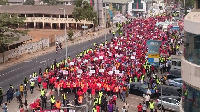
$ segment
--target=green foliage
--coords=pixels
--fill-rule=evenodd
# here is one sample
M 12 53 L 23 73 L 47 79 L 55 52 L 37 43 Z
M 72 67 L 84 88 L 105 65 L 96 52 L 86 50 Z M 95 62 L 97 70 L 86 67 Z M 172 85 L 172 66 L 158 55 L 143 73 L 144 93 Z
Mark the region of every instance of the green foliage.
M 185 0 L 185 7 L 187 8 L 195 6 L 194 5 L 194 0 Z
M 18 18 L 17 15 L 13 15 L 11 18 L 10 15 L 6 13 L 2 13 L 4 14 L 0 14 L 0 49 L 2 49 L 3 45 L 4 47 L 6 43 L 7 44 L 14 42 L 13 41 L 19 40 L 19 36 L 16 33 L 20 34 L 18 33 L 24 34 L 22 33 L 26 31 L 17 31 L 16 29 L 18 25 L 23 26 L 24 24 L 24 22 L 25 18 Z M 3 52 L 2 50 L 1 52 Z
M 72 14 L 75 20 L 78 21 L 85 20 L 90 21 L 94 21 L 92 20 L 97 18 L 97 13 L 93 11 L 93 7 L 86 1 L 80 0 L 75 0 L 75 3 L 74 3 L 76 7 L 75 7 L 73 12 Z
M 7 5 L 8 4 L 8 0 L 0 0 L 0 5 Z
M 70 41 L 73 41 L 73 38 L 72 38 L 74 34 L 73 30 L 71 29 L 69 29 L 67 33 L 68 36 Z
M 57 5 L 57 1 L 55 0 L 42 0 L 44 4 L 45 3 L 48 5 Z
M 26 0 L 24 3 L 24 5 L 34 5 L 35 4 L 35 0 Z

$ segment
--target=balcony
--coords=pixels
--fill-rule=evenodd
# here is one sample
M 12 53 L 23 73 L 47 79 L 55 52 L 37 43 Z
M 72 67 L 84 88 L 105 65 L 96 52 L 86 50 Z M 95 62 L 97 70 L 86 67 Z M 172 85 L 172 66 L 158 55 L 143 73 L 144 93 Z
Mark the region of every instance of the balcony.
M 78 21 L 76 22 L 75 19 L 71 18 L 58 18 L 44 17 L 26 17 L 25 23 L 26 22 L 39 22 L 52 23 L 80 23 L 85 24 L 83 23 L 88 24 L 94 24 L 92 22 L 84 20 Z

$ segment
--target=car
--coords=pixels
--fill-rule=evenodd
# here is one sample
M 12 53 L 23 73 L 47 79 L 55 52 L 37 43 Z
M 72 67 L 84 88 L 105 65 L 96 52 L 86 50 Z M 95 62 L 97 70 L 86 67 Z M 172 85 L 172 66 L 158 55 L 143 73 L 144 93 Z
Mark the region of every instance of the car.
M 172 86 L 178 87 L 182 88 L 183 84 L 183 82 L 182 78 L 177 78 L 173 79 L 168 79 L 167 81 L 167 85 Z
M 148 88 L 148 86 L 142 83 L 138 82 L 132 82 L 130 85 L 130 91 L 129 89 L 130 93 L 130 94 L 134 94 L 138 96 L 142 96 L 143 97 L 145 93 L 146 95 Z
M 172 58 L 171 61 L 171 70 L 180 70 L 181 68 L 181 59 L 176 58 Z
M 168 74 L 167 77 L 167 79 L 170 79 L 181 78 L 181 75 L 179 74 Z
M 162 95 L 165 96 L 181 96 L 182 90 L 180 87 L 175 87 L 166 85 L 162 85 Z M 155 97 L 157 98 L 161 96 L 161 85 L 159 85 L 156 90 Z
M 177 96 L 162 96 L 162 105 L 161 102 L 161 97 L 157 99 L 156 105 L 159 110 L 161 110 L 161 108 L 164 110 L 169 110 L 177 112 L 179 112 L 179 109 L 181 97 Z

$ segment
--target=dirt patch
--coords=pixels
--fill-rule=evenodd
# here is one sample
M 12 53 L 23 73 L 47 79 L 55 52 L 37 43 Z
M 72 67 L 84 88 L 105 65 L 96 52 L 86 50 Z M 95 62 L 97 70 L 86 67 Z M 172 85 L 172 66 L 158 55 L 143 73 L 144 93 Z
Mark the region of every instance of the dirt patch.
M 54 38 L 56 34 L 57 35 L 63 35 L 64 34 L 64 30 L 59 30 L 45 29 L 28 29 L 29 31 L 28 30 L 28 35 L 32 36 L 33 37 L 35 38 L 31 41 L 38 41 L 42 39 L 43 38 L 48 38 L 53 36 Z M 25 30 L 23 29 L 17 29 L 20 30 Z

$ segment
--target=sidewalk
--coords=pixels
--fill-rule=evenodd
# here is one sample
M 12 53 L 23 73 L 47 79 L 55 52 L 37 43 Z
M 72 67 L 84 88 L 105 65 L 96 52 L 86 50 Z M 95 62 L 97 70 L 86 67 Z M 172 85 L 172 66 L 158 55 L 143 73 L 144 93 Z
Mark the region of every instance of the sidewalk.
M 55 50 L 55 46 L 51 47 L 50 47 L 46 49 L 39 51 L 35 53 L 30 54 L 26 54 L 22 55 L 19 59 L 12 59 L 9 61 L 5 63 L 1 63 L 0 66 L 0 70 L 2 70 L 17 64 L 27 60 L 29 60 L 36 57 L 52 52 L 56 51 Z M 92 40 L 93 39 L 98 38 L 106 34 L 107 33 L 109 33 L 109 30 L 116 30 L 112 27 L 109 28 L 100 30 L 101 31 L 92 32 L 96 35 L 90 36 L 92 35 L 86 35 L 75 38 L 73 41 L 68 41 L 68 46 L 70 46 L 82 43 L 88 41 Z

